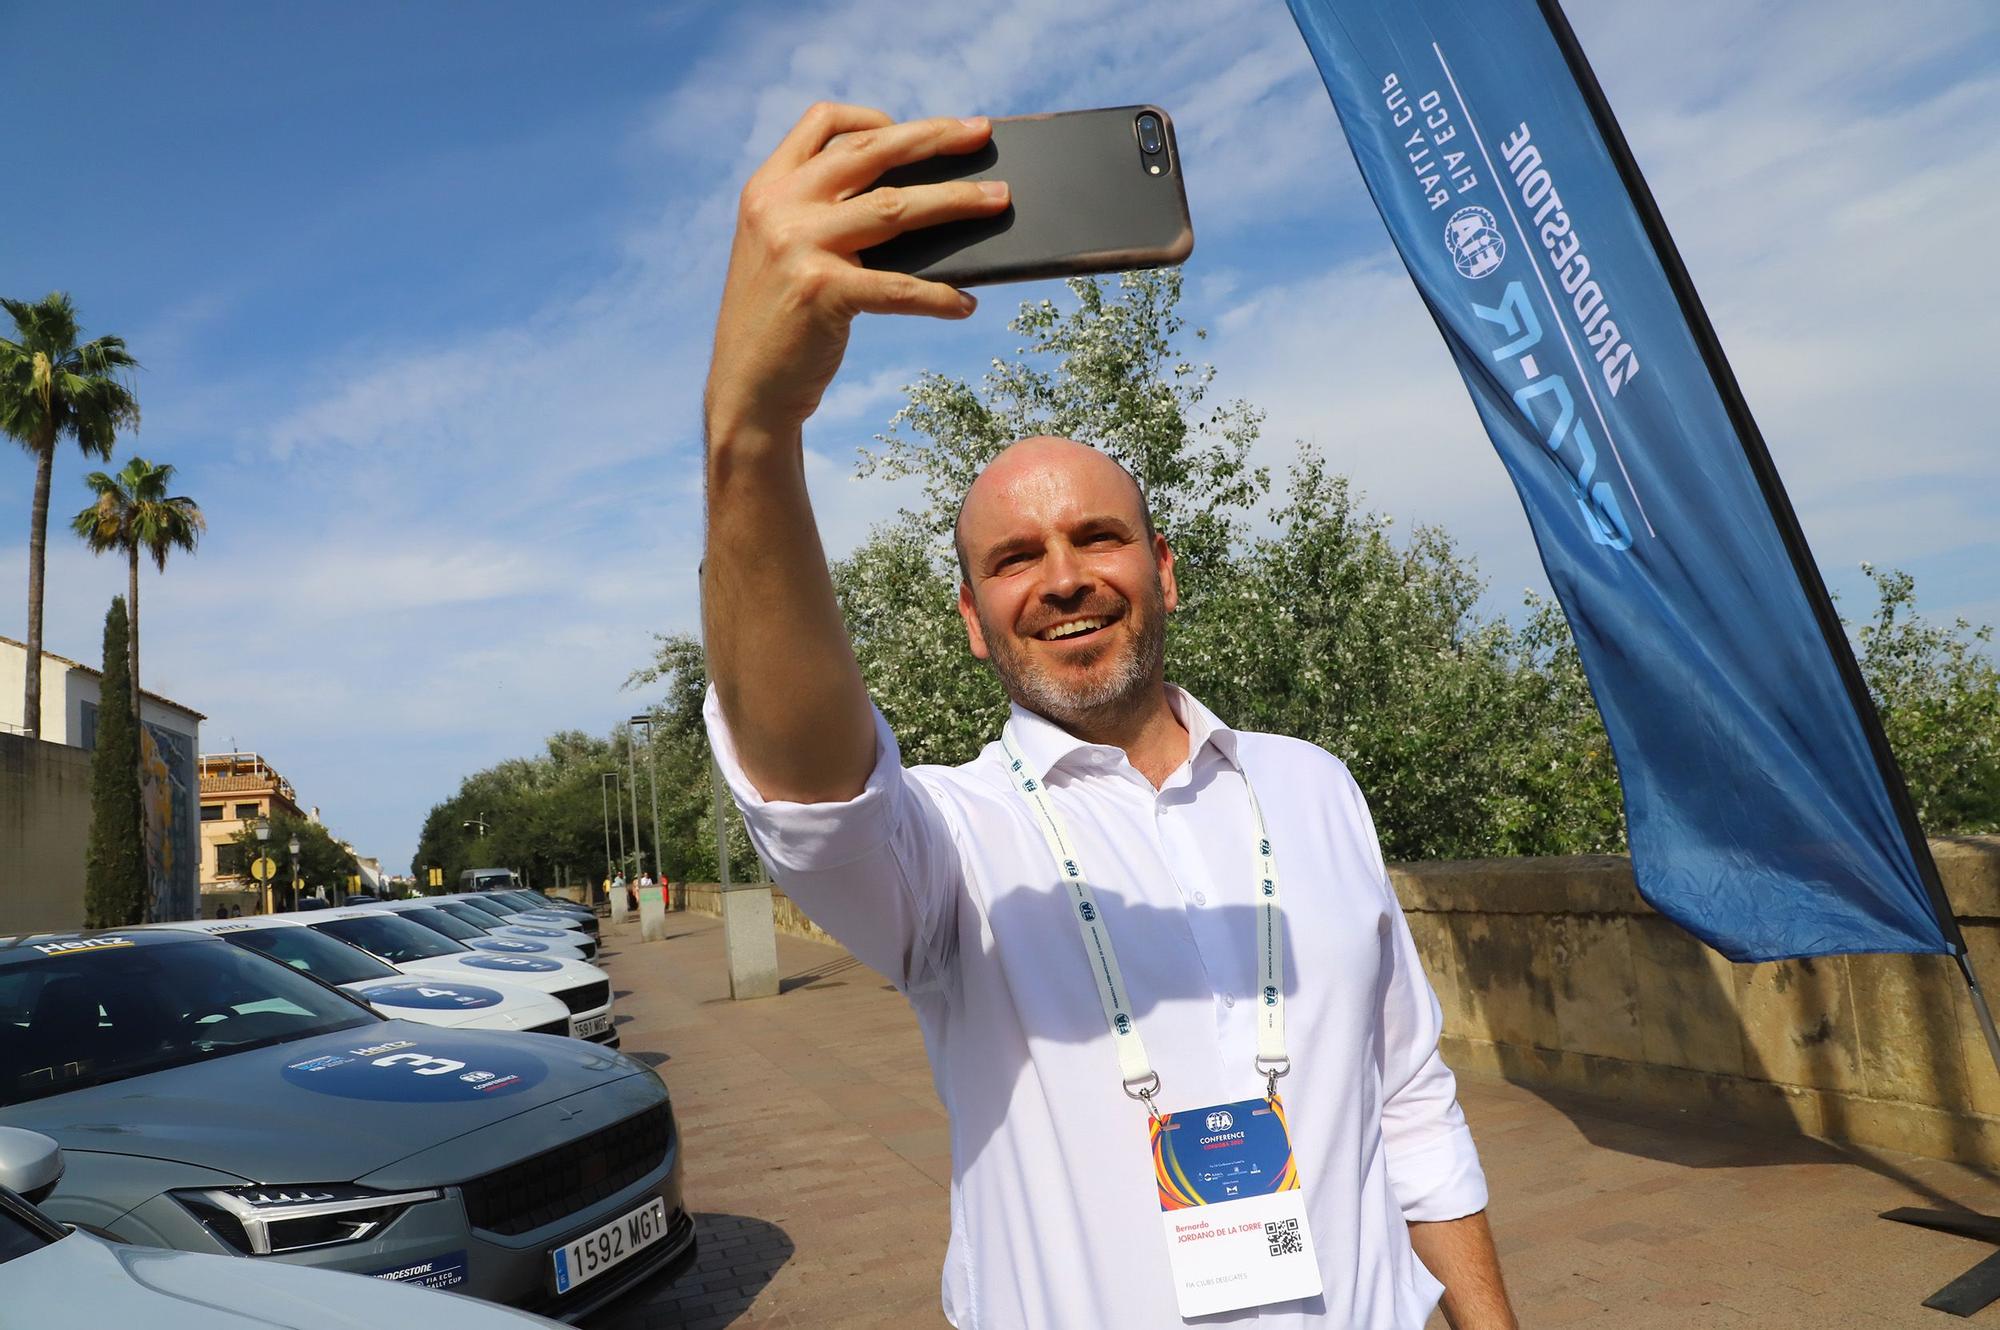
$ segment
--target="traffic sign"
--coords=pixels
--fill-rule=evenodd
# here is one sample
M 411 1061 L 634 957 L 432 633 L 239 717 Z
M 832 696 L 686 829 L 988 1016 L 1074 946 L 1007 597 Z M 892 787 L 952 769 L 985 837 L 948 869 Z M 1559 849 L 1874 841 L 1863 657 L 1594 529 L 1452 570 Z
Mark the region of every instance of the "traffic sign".
M 253 861 L 250 871 L 253 878 L 260 882 L 270 882 L 274 877 L 277 870 L 277 862 L 267 854 Z

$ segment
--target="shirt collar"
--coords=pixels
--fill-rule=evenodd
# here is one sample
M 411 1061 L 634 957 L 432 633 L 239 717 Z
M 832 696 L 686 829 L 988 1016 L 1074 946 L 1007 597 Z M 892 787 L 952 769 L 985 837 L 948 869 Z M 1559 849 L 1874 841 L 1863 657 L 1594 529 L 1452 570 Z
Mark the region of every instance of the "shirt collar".
M 1006 739 L 1045 779 L 1066 764 L 1086 765 L 1097 761 L 1112 766 L 1124 760 L 1124 752 L 1114 746 L 1086 742 L 1045 718 L 1013 702 L 1004 731 Z M 1223 760 L 1240 769 L 1236 733 L 1185 690 L 1170 684 L 1166 688 L 1169 704 L 1189 734 L 1189 768 L 1199 761 L 1205 748 L 1213 747 Z

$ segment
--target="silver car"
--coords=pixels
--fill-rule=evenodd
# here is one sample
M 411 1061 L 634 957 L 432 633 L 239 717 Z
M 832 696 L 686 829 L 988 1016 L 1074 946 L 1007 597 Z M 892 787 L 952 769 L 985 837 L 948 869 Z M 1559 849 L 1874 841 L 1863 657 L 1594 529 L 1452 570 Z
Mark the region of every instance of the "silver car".
M 363 1003 L 288 966 L 213 938 L 161 929 L 0 939 L 0 1124 L 40 1132 L 61 1143 L 68 1170 L 41 1206 L 52 1218 L 125 1242 L 411 1280 L 573 1321 L 653 1277 L 670 1277 L 694 1258 L 693 1225 L 680 1206 L 680 1141 L 665 1087 L 647 1066 L 600 1046 L 564 1037 L 432 1027 L 382 1018 Z
M 301 1268 L 281 1262 L 256 1262 L 113 1243 L 59 1224 L 37 1209 L 20 1189 L 45 1196 L 62 1172 L 61 1154 L 54 1140 L 35 1133 L 0 1127 L 0 1283 L 6 1288 L 0 1318 L 9 1327 L 144 1327 L 148 1330 L 380 1330 L 386 1326 L 420 1326 L 435 1330 L 555 1330 L 555 1322 L 470 1299 L 455 1298 L 409 1285 Z

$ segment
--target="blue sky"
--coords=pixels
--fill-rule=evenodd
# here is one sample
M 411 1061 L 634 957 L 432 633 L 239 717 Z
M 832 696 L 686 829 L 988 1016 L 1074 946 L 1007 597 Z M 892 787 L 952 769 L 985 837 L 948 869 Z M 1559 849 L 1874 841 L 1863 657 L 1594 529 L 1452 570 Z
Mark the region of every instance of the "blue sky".
M 801 108 L 824 95 L 905 114 L 1032 111 L 1155 100 L 1176 114 L 1198 235 L 1187 312 L 1207 328 L 1220 391 L 1268 410 L 1262 454 L 1277 470 L 1309 438 L 1399 523 L 1439 522 L 1481 561 L 1498 612 L 1543 582 L 1517 501 L 1367 200 L 1283 0 L 1212 0 L 1133 7 L 1102 0 L 1025 0 L 1000 8 L 855 0 L 810 4 L 347 3 L 43 6 L 10 10 L 9 165 L 0 293 L 70 290 L 90 332 L 119 332 L 142 361 L 143 428 L 120 451 L 173 462 L 212 522 L 201 552 L 144 583 L 147 685 L 207 713 L 204 747 L 259 749 L 363 852 L 406 866 L 424 813 L 466 774 L 571 726 L 601 732 L 637 708 L 621 685 L 659 631 L 692 629 L 700 526 L 697 404 L 736 188 Z M 1868 609 L 1860 560 L 1909 568 L 1930 614 L 2000 622 L 2000 493 L 1990 423 L 2000 415 L 1991 223 L 2000 169 L 2000 12 L 1984 1 L 1575 3 L 1568 9 L 1707 303 L 1827 576 L 1851 615 Z M 1014 345 L 1003 323 L 1034 286 L 994 289 L 965 325 L 866 323 L 807 443 L 828 548 L 848 550 L 910 491 L 851 478 L 852 460 L 923 368 L 973 375 Z M 48 649 L 91 660 L 121 569 L 90 556 L 57 525 L 50 560 Z M 0 449 L 0 634 L 23 634 L 29 459 Z M 82 460 L 60 460 L 53 511 L 83 507 Z

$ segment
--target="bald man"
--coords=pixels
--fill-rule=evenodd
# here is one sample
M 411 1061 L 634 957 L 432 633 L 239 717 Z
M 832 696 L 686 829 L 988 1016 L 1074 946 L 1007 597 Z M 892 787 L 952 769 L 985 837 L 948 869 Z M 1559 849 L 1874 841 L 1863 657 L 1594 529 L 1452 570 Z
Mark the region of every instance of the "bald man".
M 951 1231 L 942 1282 L 944 1316 L 967 1330 L 1154 1329 L 1188 1320 L 1348 1330 L 1419 1330 L 1438 1303 L 1458 1330 L 1514 1326 L 1484 1215 L 1486 1184 L 1437 1045 L 1441 1018 L 1388 881 L 1365 804 L 1340 761 L 1302 741 L 1232 730 L 1163 676 L 1166 624 L 1177 603 L 1173 554 L 1133 478 L 1108 455 L 1070 439 L 1027 438 L 995 456 L 966 494 L 958 521 L 959 609 L 972 653 L 995 670 L 1013 704 L 1005 728 L 970 764 L 904 769 L 893 734 L 870 702 L 845 632 L 804 485 L 801 431 L 840 366 L 851 321 L 862 312 L 964 318 L 975 302 L 951 287 L 860 267 L 857 252 L 909 229 L 1005 210 L 1005 185 L 950 183 L 868 191 L 887 168 L 985 144 L 984 119 L 895 122 L 875 110 L 820 104 L 807 113 L 744 187 L 706 394 L 708 538 L 704 588 L 710 738 L 759 851 L 799 906 L 906 994 L 917 1014 L 952 1131 Z

